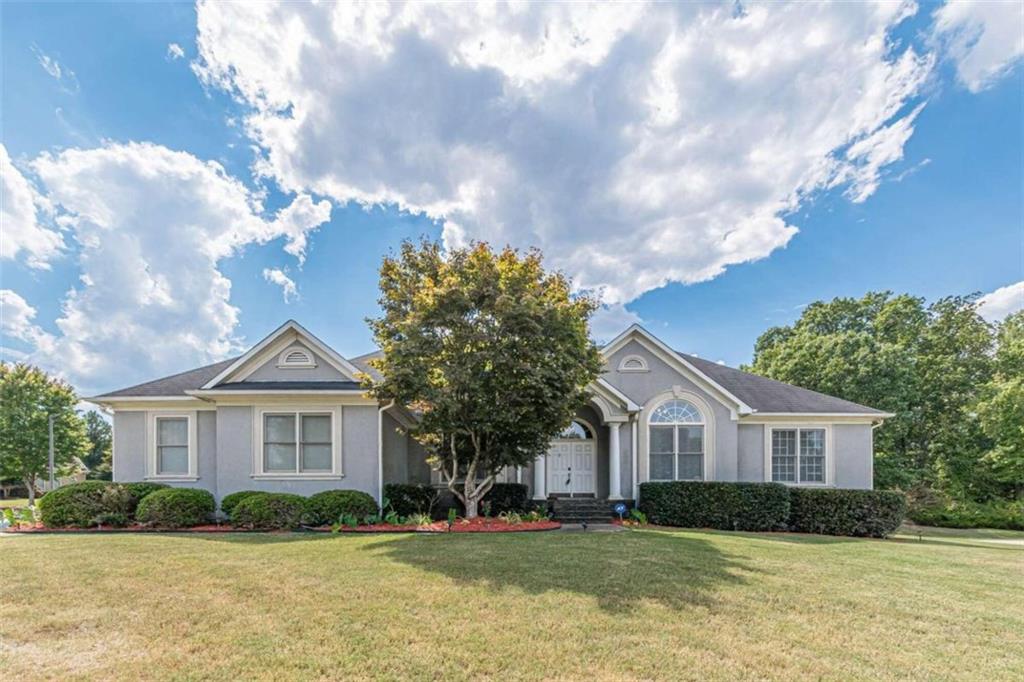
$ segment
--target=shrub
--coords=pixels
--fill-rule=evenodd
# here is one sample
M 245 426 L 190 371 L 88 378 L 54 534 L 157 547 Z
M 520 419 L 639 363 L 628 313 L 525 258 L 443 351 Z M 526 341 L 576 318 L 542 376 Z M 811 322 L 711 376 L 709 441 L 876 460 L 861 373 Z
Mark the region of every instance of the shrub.
M 215 499 L 211 493 L 203 489 L 185 488 L 169 488 L 151 493 L 142 499 L 137 508 L 136 518 L 140 522 L 163 528 L 186 528 L 201 525 L 208 522 L 216 508 Z
M 790 488 L 790 526 L 793 531 L 831 535 L 884 537 L 900 526 L 906 513 L 906 496 L 901 492 L 886 491 L 798 488 Z
M 140 501 L 150 494 L 157 491 L 169 488 L 169 486 L 165 484 L 149 482 L 129 482 L 117 484 L 126 491 L 131 497 L 130 507 L 127 512 L 130 517 L 134 517 L 138 505 Z
M 1011 530 L 1024 530 L 1024 502 L 1013 502 L 999 501 L 985 504 L 969 502 L 953 502 L 946 504 L 937 504 L 911 509 L 908 515 L 913 522 L 924 525 L 954 528 L 989 528 Z
M 376 501 L 368 493 L 352 490 L 328 490 L 313 495 L 306 500 L 307 521 L 313 525 L 323 525 L 337 522 L 342 515 L 349 515 L 361 518 L 377 514 L 379 510 Z
M 231 523 L 236 526 L 262 530 L 293 529 L 300 526 L 306 513 L 306 498 L 299 495 L 284 493 L 259 493 L 245 498 L 235 505 L 231 515 Z
M 86 527 L 93 524 L 96 518 L 107 511 L 104 507 L 103 499 L 105 491 L 114 484 L 103 481 L 86 481 L 67 485 L 46 493 L 39 501 L 42 523 L 48 527 Z
M 389 507 L 401 516 L 409 516 L 415 514 L 431 514 L 433 508 L 440 498 L 440 493 L 433 486 L 424 484 L 402 484 L 390 483 L 385 485 L 383 492 Z
M 753 531 L 782 530 L 786 528 L 790 511 L 789 488 L 781 484 L 769 483 L 681 482 L 648 482 L 640 485 L 640 511 L 645 514 L 651 523 L 674 526 Z
M 230 517 L 235 508 L 241 501 L 254 495 L 263 494 L 263 491 L 245 490 L 229 494 L 223 497 L 220 503 L 221 510 L 226 516 Z
M 520 513 L 528 511 L 528 489 L 525 484 L 515 483 L 495 483 L 483 498 L 482 502 L 490 502 L 490 514 L 497 515 L 507 512 L 516 512 Z

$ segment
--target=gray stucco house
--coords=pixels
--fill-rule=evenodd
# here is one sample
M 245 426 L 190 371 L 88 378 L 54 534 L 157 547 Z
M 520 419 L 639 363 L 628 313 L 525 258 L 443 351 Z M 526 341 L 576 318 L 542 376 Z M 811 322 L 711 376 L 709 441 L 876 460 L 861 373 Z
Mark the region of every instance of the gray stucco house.
M 255 489 L 310 494 L 333 487 L 363 490 L 379 500 L 384 482 L 442 483 L 438 473 L 428 469 L 423 450 L 402 431 L 415 417 L 401 406 L 379 404 L 360 389 L 359 375 L 375 372 L 367 363 L 375 354 L 346 359 L 294 321 L 288 321 L 242 356 L 89 399 L 113 412 L 113 477 L 119 481 L 153 480 L 210 490 L 218 499 L 238 490 Z M 838 398 L 757 376 L 673 350 L 636 324 L 603 347 L 604 373 L 589 389 L 590 399 L 569 428 L 529 467 L 504 472 L 503 480 L 527 483 L 534 499 L 567 496 L 613 500 L 636 499 L 640 482 L 656 480 L 777 481 L 792 485 L 871 489 L 874 429 L 889 414 Z

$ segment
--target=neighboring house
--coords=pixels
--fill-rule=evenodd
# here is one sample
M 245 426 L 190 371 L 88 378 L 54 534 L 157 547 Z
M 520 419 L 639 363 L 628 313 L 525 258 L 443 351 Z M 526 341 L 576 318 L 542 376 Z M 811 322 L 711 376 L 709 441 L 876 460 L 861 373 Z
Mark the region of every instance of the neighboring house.
M 377 403 L 360 388 L 361 373 L 376 374 L 368 364 L 375 354 L 346 359 L 291 320 L 239 357 L 89 399 L 113 411 L 113 476 L 116 481 L 150 480 L 208 489 L 219 499 L 238 490 L 255 489 L 306 494 L 333 488 L 363 489 L 379 500 L 384 482 L 442 483 L 426 464 L 424 450 L 400 430 L 415 418 L 402 406 Z M 606 362 L 602 376 L 589 387 L 590 400 L 571 425 L 531 467 L 506 471 L 500 480 L 526 482 L 534 499 L 568 495 L 612 500 L 636 498 L 640 482 L 656 480 L 777 481 L 793 485 L 871 489 L 874 429 L 888 413 L 741 371 L 673 350 L 636 324 L 601 349 Z

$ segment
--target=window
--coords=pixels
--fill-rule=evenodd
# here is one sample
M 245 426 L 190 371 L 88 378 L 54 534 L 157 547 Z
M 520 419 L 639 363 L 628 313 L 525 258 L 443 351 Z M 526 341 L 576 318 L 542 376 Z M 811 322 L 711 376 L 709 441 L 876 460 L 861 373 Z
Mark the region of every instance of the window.
M 825 428 L 786 428 L 771 430 L 771 480 L 775 482 L 810 484 L 826 484 L 825 454 Z
M 278 357 L 277 368 L 316 368 L 316 363 L 312 355 L 308 350 L 299 346 L 291 346 L 282 352 Z
M 189 475 L 189 426 L 187 417 L 156 417 L 156 474 L 161 475 Z
M 649 460 L 650 464 L 649 479 L 654 480 L 704 480 L 704 440 L 705 420 L 699 409 L 689 401 L 676 399 L 663 403 L 652 412 L 649 422 Z
M 558 439 L 593 439 L 593 435 L 587 426 L 577 421 L 572 421 L 569 427 L 568 427 L 559 434 Z
M 646 361 L 643 357 L 636 355 L 630 355 L 623 358 L 619 364 L 618 369 L 619 372 L 648 372 L 648 366 Z
M 331 413 L 286 413 L 274 412 L 263 414 L 263 454 L 262 463 L 263 473 L 279 474 L 333 473 L 333 422 Z

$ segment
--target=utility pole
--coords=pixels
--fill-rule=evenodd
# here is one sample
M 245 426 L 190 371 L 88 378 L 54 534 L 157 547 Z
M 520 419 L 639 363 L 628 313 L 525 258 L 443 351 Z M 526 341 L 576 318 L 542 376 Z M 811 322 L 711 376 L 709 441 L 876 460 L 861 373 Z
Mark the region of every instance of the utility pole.
M 49 443 L 49 458 L 48 462 L 49 466 L 49 491 L 53 491 L 55 487 L 54 468 L 54 435 L 53 431 L 54 425 L 55 415 L 51 414 L 48 419 Z

